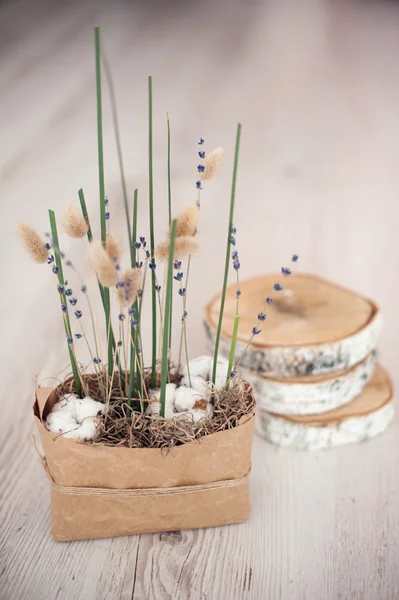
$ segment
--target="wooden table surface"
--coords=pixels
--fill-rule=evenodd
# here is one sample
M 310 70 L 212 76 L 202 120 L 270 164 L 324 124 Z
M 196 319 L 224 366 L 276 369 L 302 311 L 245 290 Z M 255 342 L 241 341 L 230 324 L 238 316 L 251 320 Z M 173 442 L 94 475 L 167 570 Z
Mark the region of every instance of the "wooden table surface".
M 252 514 L 247 523 L 239 526 L 73 543 L 54 543 L 50 538 L 49 487 L 32 443 L 32 405 L 35 377 L 56 376 L 68 364 L 59 310 L 46 268 L 29 263 L 15 236 L 15 222 L 23 220 L 46 232 L 48 207 L 60 212 L 83 185 L 91 211 L 98 207 L 92 26 L 100 22 L 105 48 L 114 73 L 129 193 L 138 185 L 140 230 L 147 235 L 146 76 L 154 77 L 154 148 L 156 231 L 160 237 L 166 228 L 166 110 L 171 118 L 174 212 L 195 198 L 197 137 L 205 137 L 205 148 L 226 147 L 225 166 L 219 178 L 204 188 L 201 219 L 202 248 L 193 266 L 189 304 L 189 341 L 191 357 L 206 350 L 201 314 L 209 297 L 220 289 L 223 269 L 223 239 L 228 207 L 236 121 L 244 123 L 238 188 L 236 222 L 243 277 L 280 269 L 294 251 L 300 255 L 300 271 L 319 274 L 377 300 L 386 318 L 381 341 L 381 358 L 397 385 L 399 214 L 399 5 L 394 2 L 303 0 L 167 2 L 63 2 L 19 0 L 0 5 L 0 161 L 1 327 L 0 562 L 0 598 L 6 600 L 166 599 L 249 600 L 393 600 L 399 597 L 399 428 L 397 419 L 385 434 L 368 443 L 310 454 L 273 447 L 258 439 L 253 443 Z M 113 228 L 124 233 L 123 211 L 109 103 L 104 91 L 104 125 L 107 191 L 110 201 Z M 80 244 L 63 244 L 72 260 L 78 255 Z

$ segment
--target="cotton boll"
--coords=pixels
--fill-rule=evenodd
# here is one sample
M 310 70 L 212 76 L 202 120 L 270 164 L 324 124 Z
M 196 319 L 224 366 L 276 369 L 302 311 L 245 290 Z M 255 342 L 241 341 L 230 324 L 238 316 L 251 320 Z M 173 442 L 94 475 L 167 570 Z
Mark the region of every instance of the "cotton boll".
M 160 396 L 161 389 L 150 389 L 149 394 L 149 398 L 152 400 L 156 399 L 159 400 Z
M 98 413 L 103 413 L 105 408 L 104 404 L 96 401 L 89 397 L 85 397 L 85 398 L 76 402 L 76 419 L 78 423 L 82 423 L 83 420 L 88 417 L 93 417 L 98 415 Z
M 181 418 L 186 419 L 193 422 L 194 423 L 196 423 L 207 417 L 207 413 L 205 410 L 199 409 L 191 409 L 186 411 L 185 411 L 178 414 L 179 418 Z
M 87 417 L 77 428 L 66 433 L 63 437 L 64 437 L 88 441 L 95 439 L 97 432 L 97 419 L 94 417 Z
M 183 377 L 182 382 L 181 382 L 183 386 L 190 387 L 196 390 L 200 393 L 203 398 L 208 398 L 211 393 L 211 389 L 209 385 L 202 377 L 190 375 L 192 376 L 190 378 L 187 376 Z M 190 380 L 191 378 L 191 386 L 190 384 Z
M 189 362 L 189 370 L 191 376 L 197 376 L 201 377 L 206 380 L 208 376 L 212 359 L 210 356 L 201 356 L 195 359 L 194 359 Z M 188 371 L 186 364 L 182 371 L 183 376 L 188 376 Z
M 218 375 L 215 380 L 215 388 L 218 390 L 220 390 L 224 388 L 226 384 L 226 375 L 223 376 L 219 375 Z
M 176 385 L 172 383 L 167 383 L 165 391 L 165 419 L 171 419 L 174 415 L 174 401 L 176 389 Z M 154 416 L 160 414 L 160 403 L 159 401 L 161 389 L 154 389 L 150 391 L 149 396 L 150 400 L 153 400 L 148 406 L 145 412 L 146 415 L 150 415 Z
M 77 421 L 67 412 L 61 411 L 57 411 L 49 414 L 46 421 L 46 426 L 49 431 L 57 434 L 64 433 L 70 430 L 74 429 L 78 427 Z
M 216 370 L 216 379 L 222 378 L 226 381 L 227 376 L 228 372 L 228 363 L 229 362 L 224 359 L 220 358 L 218 358 Z M 212 377 L 212 373 L 211 372 L 210 377 L 211 378 Z
M 201 396 L 198 391 L 189 387 L 182 386 L 177 389 L 174 403 L 176 411 L 181 412 L 186 411 L 192 408 L 197 400 L 201 398 Z
M 174 415 L 174 404 L 176 392 L 176 385 L 173 383 L 167 383 L 165 393 L 165 419 L 171 419 Z
M 61 411 L 69 413 L 73 418 L 76 418 L 76 404 L 79 399 L 77 395 L 73 394 L 64 394 L 59 400 L 53 407 L 51 412 L 53 413 Z
M 152 416 L 159 415 L 160 411 L 160 402 L 156 401 L 154 401 L 150 403 L 149 404 L 145 410 L 145 414 L 148 416 Z

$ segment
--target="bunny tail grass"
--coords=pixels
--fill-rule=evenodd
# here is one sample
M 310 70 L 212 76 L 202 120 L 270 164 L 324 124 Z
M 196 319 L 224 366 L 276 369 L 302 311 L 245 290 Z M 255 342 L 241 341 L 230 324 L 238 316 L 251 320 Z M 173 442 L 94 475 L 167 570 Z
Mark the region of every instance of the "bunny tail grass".
M 31 226 L 24 223 L 20 223 L 17 227 L 17 231 L 26 251 L 32 259 L 37 263 L 41 264 L 45 264 L 49 255 L 48 251 L 45 247 L 45 243 L 42 239 L 40 235 Z

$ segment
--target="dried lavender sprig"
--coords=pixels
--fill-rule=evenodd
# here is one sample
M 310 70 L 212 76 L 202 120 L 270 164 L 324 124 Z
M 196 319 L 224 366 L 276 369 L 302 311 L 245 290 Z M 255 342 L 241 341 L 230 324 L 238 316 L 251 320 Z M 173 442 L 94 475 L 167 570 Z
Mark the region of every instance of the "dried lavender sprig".
M 86 204 L 82 187 L 78 192 L 82 213 L 88 225 L 87 238 L 90 244 L 92 242 L 93 238 L 91 226 Z M 105 290 L 98 280 L 97 280 L 101 298 L 104 310 L 105 312 L 106 302 L 104 292 Z M 112 351 L 115 351 L 115 339 L 113 331 L 112 324 L 110 326 L 110 336 Z M 120 367 L 119 359 L 117 362 L 119 370 L 122 374 L 122 370 Z
M 179 353 L 178 372 L 180 372 L 181 366 L 181 360 L 183 341 L 185 346 L 186 362 L 187 373 L 189 382 L 191 388 L 191 377 L 189 365 L 188 345 L 187 340 L 187 329 L 186 325 L 187 309 L 187 293 L 189 278 L 191 262 L 191 254 L 188 259 L 187 266 L 186 276 L 184 288 L 182 283 L 183 273 L 179 272 L 174 278 L 180 282 L 179 294 L 183 299 L 183 307 L 181 325 L 181 336 L 180 340 Z
M 264 306 L 261 312 L 258 315 L 258 319 L 256 325 L 253 327 L 251 335 L 237 363 L 235 368 L 238 368 L 250 345 L 252 341 L 255 336 L 260 334 L 262 330 L 259 328 L 261 323 L 265 321 L 268 315 L 262 311 L 265 310 L 265 307 L 271 304 L 273 300 L 273 296 L 268 296 L 265 300 Z M 282 274 L 286 277 L 292 274 L 292 270 L 286 267 L 281 267 Z M 276 282 L 273 287 L 274 292 L 280 292 L 285 288 L 278 282 Z M 292 262 L 296 263 L 298 259 L 298 255 L 294 254 L 292 257 Z
M 49 209 L 49 216 L 54 249 L 55 261 L 56 265 L 53 271 L 58 277 L 59 285 L 65 289 L 63 272 L 58 240 L 58 234 L 54 210 Z M 83 386 L 82 383 L 82 379 L 76 359 L 74 351 L 73 344 L 68 344 L 68 350 L 75 384 L 78 395 L 81 395 Z M 68 339 L 72 338 L 71 326 L 69 318 L 68 309 L 66 308 L 64 316 L 64 323 L 66 334 Z M 67 306 L 66 298 L 63 292 L 60 296 L 61 305 Z
M 238 124 L 237 128 L 233 174 L 231 194 L 230 209 L 228 228 L 226 253 L 224 277 L 219 314 L 218 324 L 215 342 L 214 356 L 212 374 L 212 382 L 215 386 L 217 364 L 223 316 L 225 303 L 228 275 L 230 256 L 231 243 L 230 239 L 231 235 L 231 230 L 233 226 L 234 210 L 236 186 L 239 153 L 241 132 L 241 124 Z
M 225 385 L 225 389 L 228 390 L 231 377 L 231 374 L 234 372 L 233 369 L 238 331 L 239 324 L 240 320 L 239 311 L 240 285 L 239 279 L 240 261 L 238 252 L 235 248 L 231 254 L 232 264 L 236 274 L 237 285 L 236 290 L 236 314 L 234 319 L 232 335 L 230 348 L 228 368 Z M 230 242 L 236 248 L 236 227 L 232 226 L 230 233 L 231 233 Z

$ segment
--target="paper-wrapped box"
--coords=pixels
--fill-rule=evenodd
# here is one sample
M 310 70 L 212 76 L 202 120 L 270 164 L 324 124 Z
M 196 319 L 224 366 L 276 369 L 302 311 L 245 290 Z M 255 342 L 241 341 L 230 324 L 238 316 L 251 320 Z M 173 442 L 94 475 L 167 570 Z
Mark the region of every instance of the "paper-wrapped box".
M 237 427 L 202 437 L 196 441 L 176 447 L 171 450 L 117 447 L 84 443 L 50 433 L 42 424 L 58 398 L 55 388 L 42 387 L 37 390 L 34 412 L 44 452 L 43 462 L 51 485 L 51 513 L 53 538 L 58 541 L 68 541 L 217 526 L 243 522 L 250 515 L 249 478 L 251 463 L 251 451 L 254 429 L 254 413 L 244 416 Z

